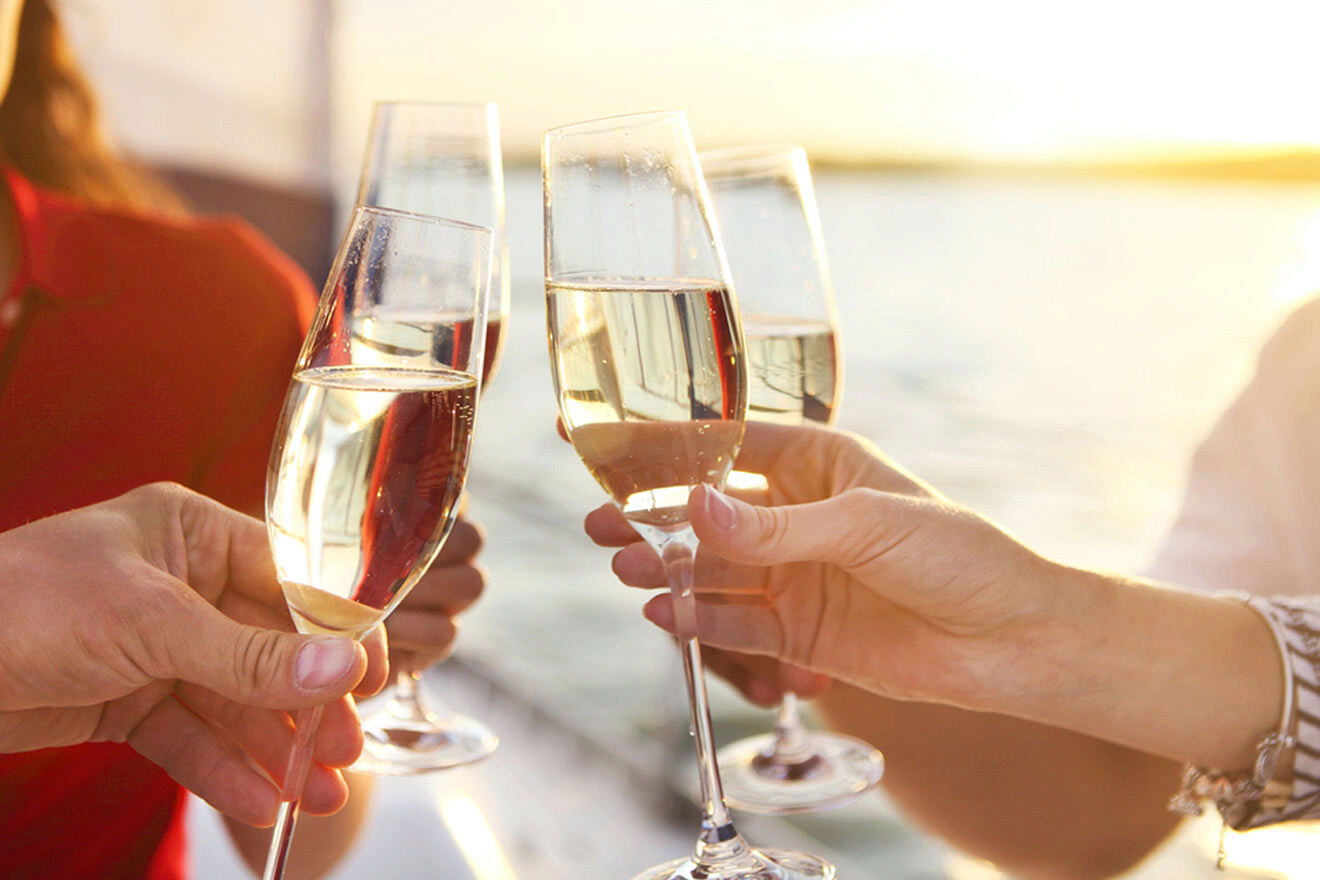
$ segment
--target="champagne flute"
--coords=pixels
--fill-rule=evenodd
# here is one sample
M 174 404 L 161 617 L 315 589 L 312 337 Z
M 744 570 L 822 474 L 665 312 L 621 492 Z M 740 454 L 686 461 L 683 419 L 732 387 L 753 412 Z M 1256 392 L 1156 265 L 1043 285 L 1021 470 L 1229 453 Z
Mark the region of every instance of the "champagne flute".
M 791 851 L 754 849 L 735 829 L 723 800 L 696 628 L 691 565 L 698 545 L 687 516 L 688 495 L 699 484 L 723 487 L 741 440 L 746 409 L 747 375 L 738 319 L 726 265 L 684 114 L 671 111 L 598 120 L 548 131 L 542 141 L 548 331 L 553 377 L 563 424 L 577 453 L 611 498 L 663 560 L 673 599 L 696 745 L 703 816 L 694 855 L 646 870 L 636 880 L 805 880 L 835 877 L 834 867 L 813 856 Z
M 302 632 L 362 637 L 382 621 L 419 579 L 442 546 L 454 522 L 467 471 L 484 351 L 492 236 L 488 228 L 386 209 L 357 207 L 353 214 L 300 354 L 284 406 L 268 470 L 266 501 L 267 529 L 277 571 L 295 626 Z M 268 880 L 283 876 L 321 706 L 298 711 L 295 740 L 282 783 L 281 801 L 264 876 Z
M 798 147 L 735 147 L 701 153 L 700 161 L 720 225 L 721 235 L 739 298 L 749 369 L 748 419 L 783 424 L 834 423 L 843 389 L 837 314 L 806 153 Z M 773 733 L 742 739 L 721 749 L 717 756 L 728 802 L 736 808 L 775 814 L 811 811 L 839 806 L 855 799 L 879 783 L 884 767 L 882 753 L 861 740 L 829 732 L 809 731 L 804 725 L 796 696 L 788 692 L 781 701 Z M 765 488 L 764 477 L 734 472 L 729 484 L 748 488 Z
M 376 102 L 373 109 L 355 203 L 454 219 L 492 228 L 494 234 L 490 292 L 491 299 L 482 380 L 483 389 L 488 387 L 498 367 L 506 334 L 511 302 L 511 282 L 498 107 L 494 102 Z
M 498 113 L 494 103 L 378 102 L 374 106 L 358 188 L 357 203 L 451 218 L 490 227 L 494 231 L 490 313 L 487 324 L 481 388 L 485 390 L 497 368 L 510 308 L 510 282 Z M 363 720 L 364 749 L 352 769 L 377 775 L 409 775 L 473 763 L 491 755 L 499 740 L 486 725 L 435 700 L 423 701 L 419 671 L 407 667 L 406 660 L 397 662 L 392 688 Z

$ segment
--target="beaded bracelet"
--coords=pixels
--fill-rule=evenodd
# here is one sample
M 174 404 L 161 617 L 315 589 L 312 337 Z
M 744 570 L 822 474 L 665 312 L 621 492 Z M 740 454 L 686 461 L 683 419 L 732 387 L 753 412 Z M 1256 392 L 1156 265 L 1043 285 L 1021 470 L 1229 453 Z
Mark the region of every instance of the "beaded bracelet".
M 1254 764 L 1250 770 L 1226 773 L 1189 764 L 1184 767 L 1182 785 L 1169 802 L 1169 809 L 1185 815 L 1200 816 L 1204 811 L 1203 802 L 1209 799 L 1215 806 L 1223 819 L 1216 866 L 1222 870 L 1225 856 L 1224 839 L 1226 827 L 1241 829 L 1266 822 L 1252 823 L 1263 812 L 1274 815 L 1282 814 L 1289 803 L 1293 789 L 1292 783 L 1274 779 L 1280 757 L 1298 744 L 1291 732 L 1294 721 L 1295 691 L 1294 662 L 1314 663 L 1314 658 L 1304 656 L 1292 648 L 1286 635 L 1287 617 L 1293 609 L 1261 597 L 1235 593 L 1226 595 L 1241 600 L 1264 619 L 1274 637 L 1284 672 L 1284 699 L 1278 729 L 1265 735 L 1256 745 Z

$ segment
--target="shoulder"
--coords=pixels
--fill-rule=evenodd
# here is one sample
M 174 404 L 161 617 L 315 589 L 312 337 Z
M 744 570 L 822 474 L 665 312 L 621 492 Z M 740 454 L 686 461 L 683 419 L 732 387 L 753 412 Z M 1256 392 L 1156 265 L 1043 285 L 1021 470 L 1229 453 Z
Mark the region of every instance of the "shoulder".
M 1320 393 L 1320 296 L 1305 301 L 1288 312 L 1260 348 L 1251 378 L 1221 418 L 1212 437 L 1228 432 L 1247 433 L 1260 439 L 1259 434 L 1297 437 L 1295 429 L 1301 423 L 1315 423 L 1320 417 L 1320 411 L 1313 406 L 1314 397 Z
M 299 266 L 260 231 L 237 216 L 192 219 L 191 226 L 194 234 L 209 244 L 224 263 L 226 273 L 240 275 L 262 288 L 279 293 L 286 304 L 294 308 L 302 326 L 308 324 L 315 306 L 316 293 L 311 281 Z
M 217 296 L 235 308 L 252 309 L 288 316 L 305 327 L 315 303 L 315 291 L 305 273 L 271 241 L 245 221 L 234 216 L 169 216 L 126 209 L 95 207 L 62 195 L 31 188 L 26 216 L 21 217 L 35 276 L 57 288 L 76 287 L 86 279 L 136 278 L 159 289 L 173 286 L 175 295 L 194 301 Z
M 1320 377 L 1302 367 L 1320 363 L 1320 295 L 1305 301 L 1286 316 L 1262 348 L 1258 362 L 1258 374 L 1267 378 L 1314 378 L 1320 382 Z

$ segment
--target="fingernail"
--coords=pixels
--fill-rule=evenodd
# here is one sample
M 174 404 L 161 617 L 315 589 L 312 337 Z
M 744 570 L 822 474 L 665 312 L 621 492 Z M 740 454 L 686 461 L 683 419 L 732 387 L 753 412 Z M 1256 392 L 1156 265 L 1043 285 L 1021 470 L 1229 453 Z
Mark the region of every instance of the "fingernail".
M 344 677 L 355 663 L 357 651 L 355 643 L 348 639 L 331 638 L 309 642 L 300 649 L 296 658 L 295 673 L 296 684 L 303 690 L 317 690 L 337 681 Z
M 725 531 L 731 531 L 738 524 L 738 513 L 728 498 L 715 489 L 707 487 L 705 498 L 706 512 L 717 527 Z

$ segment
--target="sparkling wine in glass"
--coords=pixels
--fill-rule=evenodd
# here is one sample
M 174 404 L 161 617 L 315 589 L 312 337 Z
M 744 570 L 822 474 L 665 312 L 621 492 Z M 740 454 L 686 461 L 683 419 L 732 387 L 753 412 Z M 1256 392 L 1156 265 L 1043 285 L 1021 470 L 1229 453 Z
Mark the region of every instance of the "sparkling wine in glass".
M 374 107 L 358 188 L 357 203 L 450 218 L 492 228 L 494 235 L 490 314 L 486 325 L 485 356 L 482 367 L 482 388 L 486 389 L 498 366 L 511 303 L 498 111 L 494 103 L 378 102 Z M 410 775 L 472 763 L 491 755 L 499 740 L 484 723 L 453 710 L 435 698 L 423 700 L 419 671 L 410 667 L 409 657 L 396 655 L 394 683 L 363 718 L 364 750 L 352 769 L 379 775 Z
M 266 500 L 267 529 L 278 576 L 297 629 L 360 638 L 377 626 L 417 582 L 442 546 L 454 522 L 468 468 L 484 351 L 492 236 L 488 228 L 386 209 L 358 207 L 354 211 L 301 351 L 284 406 L 268 470 Z M 264 878 L 282 878 L 321 706 L 300 711 Z
M 782 424 L 833 423 L 842 397 L 842 362 L 836 308 L 806 153 L 798 147 L 753 146 L 706 151 L 699 155 L 739 299 L 747 353 L 749 380 L 748 419 Z M 736 808 L 775 814 L 820 810 L 848 803 L 877 785 L 885 768 L 881 752 L 859 739 L 825 731 L 809 731 L 804 724 L 795 694 L 787 693 L 781 702 L 773 732 L 733 742 L 717 753 L 728 802 Z M 750 489 L 768 489 L 763 476 L 734 472 L 729 485 Z
M 747 371 L 735 299 L 685 117 L 680 113 L 653 113 L 592 121 L 546 132 L 542 143 L 547 307 L 551 365 L 561 418 L 575 450 L 598 482 L 662 559 L 673 597 L 698 761 L 703 823 L 693 855 L 642 872 L 636 880 L 804 880 L 835 877 L 833 867 L 813 856 L 791 851 L 753 848 L 734 827 L 723 798 L 696 629 L 692 566 L 698 543 L 686 516 L 689 495 L 698 484 L 723 487 L 741 440 L 747 404 Z

